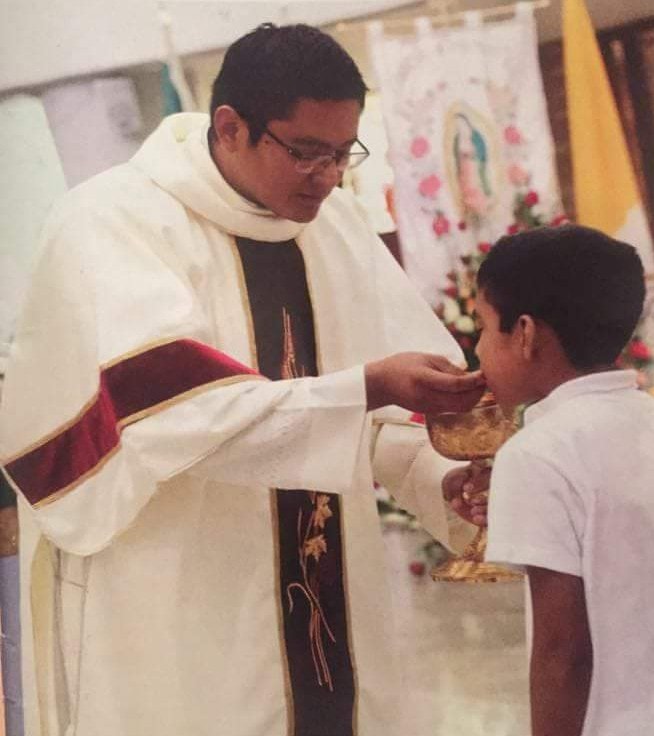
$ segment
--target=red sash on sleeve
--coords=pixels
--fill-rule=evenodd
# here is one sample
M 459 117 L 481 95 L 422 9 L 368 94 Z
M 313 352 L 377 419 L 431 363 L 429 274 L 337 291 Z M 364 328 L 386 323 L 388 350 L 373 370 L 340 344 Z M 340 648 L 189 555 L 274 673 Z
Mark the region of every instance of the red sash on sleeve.
M 124 427 L 165 408 L 198 389 L 205 389 L 214 385 L 263 377 L 255 371 L 217 350 L 195 340 L 181 339 L 152 347 L 114 362 L 101 370 L 99 390 L 95 396 L 72 421 L 7 463 L 4 468 L 31 505 L 41 505 L 58 497 L 98 470 L 120 446 L 120 435 Z

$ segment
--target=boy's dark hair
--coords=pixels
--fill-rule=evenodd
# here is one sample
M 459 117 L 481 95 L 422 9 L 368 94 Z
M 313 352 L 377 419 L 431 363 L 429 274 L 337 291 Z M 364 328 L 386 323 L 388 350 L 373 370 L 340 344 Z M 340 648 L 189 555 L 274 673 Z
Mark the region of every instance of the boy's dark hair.
M 233 43 L 227 50 L 221 69 L 214 82 L 210 107 L 211 120 L 218 106 L 229 105 L 248 122 L 251 142 L 256 145 L 269 121 L 287 119 L 298 101 L 303 98 L 317 100 L 357 100 L 363 110 L 367 88 L 353 59 L 334 39 L 317 28 L 302 24 L 277 27 L 273 24 L 263 24 Z
M 629 340 L 642 313 L 645 291 L 643 266 L 634 247 L 587 227 L 570 225 L 560 227 L 536 229 L 500 239 L 479 268 L 477 286 L 500 316 L 500 330 L 510 332 L 520 315 L 527 314 L 546 323 L 555 331 L 570 362 L 576 369 L 588 369 L 613 363 Z

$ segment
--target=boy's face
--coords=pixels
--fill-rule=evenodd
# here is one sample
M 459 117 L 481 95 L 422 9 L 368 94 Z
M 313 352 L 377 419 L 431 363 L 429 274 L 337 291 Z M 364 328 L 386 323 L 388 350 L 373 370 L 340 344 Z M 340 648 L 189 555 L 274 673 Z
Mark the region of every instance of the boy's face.
M 500 317 L 498 312 L 486 299 L 483 291 L 479 291 L 475 305 L 479 328 L 481 332 L 476 349 L 476 353 L 480 361 L 480 366 L 487 380 L 489 387 L 504 410 L 509 410 L 531 399 L 529 362 L 526 360 L 522 330 L 519 321 L 510 332 L 501 332 L 500 327 Z

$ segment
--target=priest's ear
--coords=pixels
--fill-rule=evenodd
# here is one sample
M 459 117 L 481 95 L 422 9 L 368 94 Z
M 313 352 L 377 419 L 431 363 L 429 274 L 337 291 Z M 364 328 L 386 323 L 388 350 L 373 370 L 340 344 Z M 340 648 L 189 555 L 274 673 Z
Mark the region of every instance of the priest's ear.
M 247 124 L 235 110 L 230 105 L 221 105 L 214 110 L 212 122 L 214 135 L 220 146 L 224 147 L 231 152 L 237 151 L 249 138 L 249 130 Z

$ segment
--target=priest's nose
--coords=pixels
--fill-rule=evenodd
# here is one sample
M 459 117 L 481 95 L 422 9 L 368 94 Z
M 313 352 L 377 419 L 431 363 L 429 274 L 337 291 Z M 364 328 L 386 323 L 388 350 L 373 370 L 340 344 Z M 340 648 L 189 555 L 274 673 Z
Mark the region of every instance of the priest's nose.
M 331 161 L 328 165 L 313 172 L 310 176 L 313 185 L 324 193 L 325 197 L 334 187 L 340 183 L 343 174 L 337 167 L 335 162 Z

